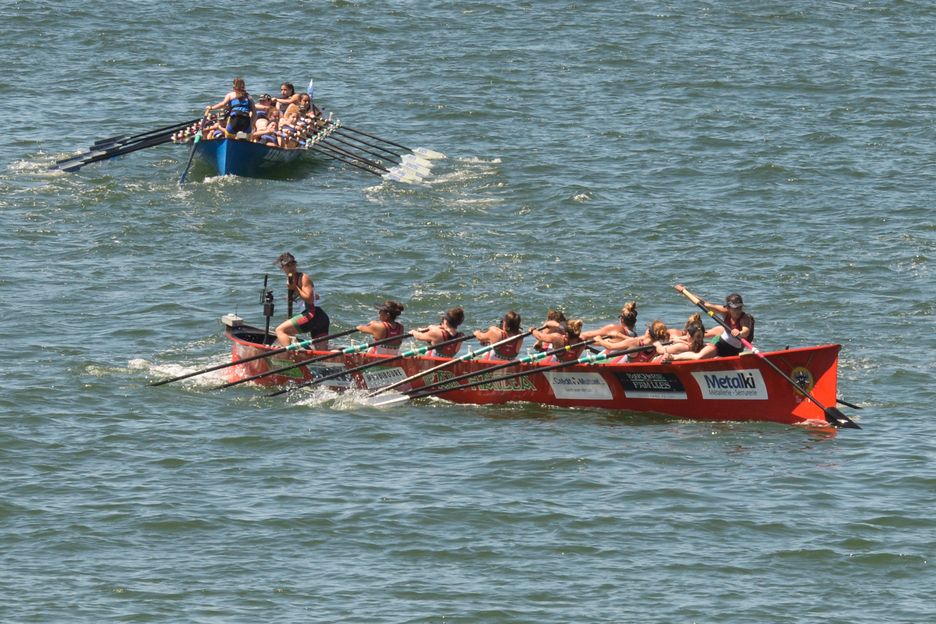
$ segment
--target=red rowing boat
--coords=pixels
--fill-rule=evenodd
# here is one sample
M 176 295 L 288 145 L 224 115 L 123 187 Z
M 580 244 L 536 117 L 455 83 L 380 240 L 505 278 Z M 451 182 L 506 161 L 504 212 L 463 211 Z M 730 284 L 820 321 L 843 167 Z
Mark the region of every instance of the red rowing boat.
M 687 419 L 777 422 L 787 424 L 826 424 L 823 410 L 803 395 L 759 357 L 747 352 L 734 357 L 672 363 L 578 364 L 554 371 L 536 372 L 548 365 L 540 363 L 517 364 L 490 374 L 485 371 L 502 362 L 461 361 L 400 386 L 399 391 L 408 392 L 467 373 L 472 376 L 439 394 L 440 398 L 459 403 L 485 405 L 513 402 L 528 402 L 571 408 L 593 408 L 662 414 Z M 333 357 L 256 380 L 261 385 L 276 385 L 305 381 L 336 374 L 326 385 L 335 390 L 376 390 L 445 363 L 447 358 L 428 357 L 396 358 L 386 355 L 338 353 Z M 824 405 L 836 405 L 837 367 L 840 344 L 764 353 L 764 357 Z M 328 351 L 290 351 L 252 360 L 228 369 L 228 380 L 233 381 L 327 355 Z M 244 325 L 226 328 L 226 334 L 233 342 L 233 361 L 245 360 L 279 348 L 278 344 L 263 346 L 265 330 Z M 368 369 L 340 375 L 344 371 L 371 363 Z M 506 380 L 500 378 L 519 372 L 531 374 Z M 469 388 L 461 387 L 477 381 L 489 381 Z

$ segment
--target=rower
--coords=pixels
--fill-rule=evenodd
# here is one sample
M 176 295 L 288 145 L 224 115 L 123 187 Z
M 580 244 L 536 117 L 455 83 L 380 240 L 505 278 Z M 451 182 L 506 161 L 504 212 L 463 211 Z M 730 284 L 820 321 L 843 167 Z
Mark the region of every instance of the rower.
M 475 338 L 479 340 L 482 346 L 500 342 L 520 334 L 521 318 L 519 314 L 511 310 L 501 317 L 499 327 L 491 326 L 485 333 L 478 330 L 474 332 Z M 495 347 L 485 357 L 485 361 L 512 361 L 518 356 L 522 343 L 522 337 L 520 339 Z
M 579 358 L 588 344 L 581 337 L 583 322 L 577 318 L 565 322 L 565 332 L 552 332 L 546 333 L 536 329 L 532 329 L 532 335 L 541 342 L 549 342 L 549 350 L 565 347 L 569 347 L 568 349 L 550 356 L 544 363 L 570 362 Z
M 404 339 L 404 326 L 395 320 L 404 310 L 404 306 L 397 302 L 388 300 L 382 304 L 374 304 L 378 311 L 378 320 L 365 325 L 359 325 L 356 329 L 361 332 L 372 336 L 374 342 L 400 335 L 400 340 L 376 346 L 371 350 L 371 354 L 384 355 L 397 355 Z
M 451 309 L 442 316 L 439 325 L 430 325 L 424 328 L 411 330 L 408 334 L 417 339 L 434 345 L 458 338 L 465 337 L 463 333 L 457 331 L 457 327 L 464 321 L 464 311 L 460 306 Z M 429 357 L 455 357 L 461 346 L 461 341 L 436 349 L 431 350 L 425 355 Z
M 587 331 L 582 333 L 582 338 L 587 339 L 601 336 L 618 337 L 622 338 L 633 337 L 638 337 L 634 328 L 637 318 L 637 306 L 635 301 L 626 304 L 622 310 L 619 318 L 620 324 L 608 324 L 600 329 Z

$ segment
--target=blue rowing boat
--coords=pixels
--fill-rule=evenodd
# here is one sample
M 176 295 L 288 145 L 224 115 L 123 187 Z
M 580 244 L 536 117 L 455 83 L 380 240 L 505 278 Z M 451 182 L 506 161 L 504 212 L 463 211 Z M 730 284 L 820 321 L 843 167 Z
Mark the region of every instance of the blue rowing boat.
M 285 166 L 301 159 L 308 151 L 304 149 L 285 149 L 244 140 L 228 139 L 200 140 L 195 147 L 195 157 L 217 171 L 218 175 L 232 175 L 246 177 L 264 177 Z

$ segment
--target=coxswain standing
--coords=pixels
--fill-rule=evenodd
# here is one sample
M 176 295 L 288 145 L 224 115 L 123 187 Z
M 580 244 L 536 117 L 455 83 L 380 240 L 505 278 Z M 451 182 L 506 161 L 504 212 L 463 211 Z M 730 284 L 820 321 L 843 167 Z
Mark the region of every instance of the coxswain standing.
M 290 298 L 296 295 L 301 301 L 300 314 L 280 324 L 275 331 L 280 344 L 284 347 L 289 346 L 292 337 L 300 333 L 307 332 L 311 334 L 311 338 L 327 335 L 330 323 L 328 316 L 323 309 L 315 304 L 319 297 L 315 291 L 313 282 L 307 274 L 298 271 L 296 259 L 289 253 L 284 253 L 273 263 L 289 276 L 287 286 Z M 327 350 L 328 346 L 326 341 L 315 344 L 315 348 L 319 350 Z
M 417 339 L 434 345 L 451 340 L 464 337 L 462 333 L 457 331 L 457 327 L 464 321 L 464 310 L 459 307 L 451 309 L 442 316 L 440 324 L 412 330 L 408 334 Z M 430 350 L 426 357 L 454 357 L 463 343 L 457 342 L 437 349 Z
M 238 76 L 233 82 L 233 88 L 220 103 L 206 108 L 206 116 L 213 110 L 225 108 L 228 114 L 228 123 L 225 130 L 228 137 L 234 137 L 241 132 L 249 136 L 256 121 L 256 106 L 246 90 L 244 80 Z
M 359 325 L 356 329 L 361 332 L 372 336 L 374 342 L 400 335 L 400 340 L 376 346 L 372 349 L 372 354 L 383 355 L 397 355 L 404 339 L 404 326 L 395 320 L 404 310 L 404 306 L 400 303 L 389 300 L 382 304 L 374 304 L 378 311 L 378 320 L 365 325 Z

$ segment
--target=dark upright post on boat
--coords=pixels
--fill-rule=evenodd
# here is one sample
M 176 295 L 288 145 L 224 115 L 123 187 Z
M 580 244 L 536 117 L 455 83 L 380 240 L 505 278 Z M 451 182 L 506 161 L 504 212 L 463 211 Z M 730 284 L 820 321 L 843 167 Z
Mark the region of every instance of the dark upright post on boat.
M 268 345 L 271 318 L 274 314 L 274 298 L 272 290 L 267 288 L 268 282 L 268 275 L 265 274 L 263 290 L 261 294 L 261 302 L 265 308 L 263 313 L 266 318 L 266 325 L 263 340 L 264 345 Z

